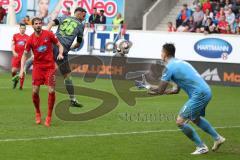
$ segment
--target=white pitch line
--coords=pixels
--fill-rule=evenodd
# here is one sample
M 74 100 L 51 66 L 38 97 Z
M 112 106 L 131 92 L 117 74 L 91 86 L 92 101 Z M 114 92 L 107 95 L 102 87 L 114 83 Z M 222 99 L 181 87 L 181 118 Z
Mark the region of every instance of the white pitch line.
M 102 137 L 118 135 L 128 135 L 145 134 L 156 133 L 173 132 L 179 132 L 180 130 L 178 129 L 176 130 L 163 130 L 141 131 L 131 132 L 113 133 L 104 133 L 88 134 L 70 135 L 61 136 L 57 136 L 41 137 L 28 138 L 10 139 L 0 139 L 0 142 L 9 142 L 24 141 L 28 141 L 45 140 L 49 140 L 60 139 L 71 138 L 88 137 Z M 227 129 L 236 128 L 240 128 L 240 126 L 226 126 L 224 127 L 215 127 L 215 129 Z

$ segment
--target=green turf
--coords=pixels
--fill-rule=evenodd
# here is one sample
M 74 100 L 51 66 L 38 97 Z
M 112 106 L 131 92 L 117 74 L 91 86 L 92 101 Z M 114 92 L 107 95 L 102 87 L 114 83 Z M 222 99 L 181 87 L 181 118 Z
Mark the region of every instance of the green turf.
M 175 124 L 174 117 L 187 99 L 187 97 L 182 91 L 180 95 L 137 99 L 137 103 L 135 107 L 130 107 L 120 99 L 118 106 L 115 110 L 99 118 L 85 122 L 66 122 L 59 119 L 54 115 L 51 128 L 47 128 L 42 125 L 38 126 L 34 124 L 34 111 L 31 99 L 31 77 L 27 75 L 27 80 L 25 84 L 26 88 L 22 91 L 10 89 L 12 87 L 10 74 L 0 74 L 0 115 L 1 119 L 0 124 L 0 160 L 41 160 L 45 159 L 54 160 L 76 159 L 91 160 L 154 160 L 158 159 L 163 160 L 186 160 L 190 159 L 223 160 L 238 160 L 240 156 L 240 128 L 232 128 L 218 129 L 219 132 L 227 138 L 227 141 L 217 153 L 210 152 L 206 155 L 196 156 L 191 156 L 189 153 L 195 149 L 193 143 L 186 138 L 182 133 L 177 131 L 153 133 L 145 133 L 125 135 L 120 135 L 81 137 L 50 139 L 37 139 L 41 137 L 47 137 L 77 135 L 91 135 L 109 133 L 120 133 L 150 131 L 173 130 L 177 130 Z M 207 109 L 207 119 L 215 126 L 219 127 L 236 126 L 240 126 L 240 112 L 239 99 L 240 88 L 234 87 L 222 87 L 212 86 L 213 94 L 213 98 Z M 94 83 L 84 83 L 85 86 L 113 93 L 117 97 L 110 80 L 99 79 Z M 96 99 L 80 96 L 77 97 L 86 106 L 81 109 L 71 109 L 72 112 L 83 112 L 95 108 L 101 101 Z M 41 90 L 41 109 L 46 116 L 47 100 L 47 90 L 44 86 Z M 209 136 L 198 129 L 199 134 L 210 148 L 213 142 Z M 57 93 L 57 102 L 67 98 L 68 96 Z M 158 119 L 146 118 L 143 116 L 152 114 L 156 114 Z M 27 139 L 32 137 L 36 140 L 22 141 L 16 141 L 16 139 Z M 74 83 L 83 84 L 83 82 L 75 78 Z M 7 139 L 12 139 L 12 141 L 2 141 Z M 136 118 L 139 113 L 142 117 Z

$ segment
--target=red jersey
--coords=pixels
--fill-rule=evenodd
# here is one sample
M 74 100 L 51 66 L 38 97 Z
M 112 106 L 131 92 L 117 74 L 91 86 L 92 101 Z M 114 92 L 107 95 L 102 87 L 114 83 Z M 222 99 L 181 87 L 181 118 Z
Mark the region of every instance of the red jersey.
M 227 28 L 229 24 L 227 23 L 229 22 L 223 21 L 219 21 L 218 23 L 218 27 L 221 28 L 225 28 L 223 29 L 219 29 L 219 32 L 222 33 L 227 33 Z
M 210 2 L 207 2 L 203 3 L 202 9 L 204 13 L 205 13 L 207 9 L 210 11 L 212 11 L 212 6 Z
M 36 36 L 34 32 L 29 38 L 26 45 L 26 51 L 28 52 L 32 49 L 34 55 L 34 59 L 33 63 L 35 67 L 36 66 L 42 68 L 54 68 L 55 66 L 55 64 L 53 52 L 53 44 L 57 44 L 58 42 L 58 40 L 55 35 L 51 32 L 44 30 L 43 29 L 39 36 Z
M 24 51 L 26 43 L 29 37 L 29 36 L 25 34 L 23 35 L 22 35 L 19 33 L 15 34 L 14 34 L 12 42 L 13 40 L 14 44 L 15 52 L 18 53 L 18 56 L 20 59 Z
M 181 19 L 183 21 L 185 21 L 187 17 L 187 14 L 185 10 L 182 10 L 182 14 Z

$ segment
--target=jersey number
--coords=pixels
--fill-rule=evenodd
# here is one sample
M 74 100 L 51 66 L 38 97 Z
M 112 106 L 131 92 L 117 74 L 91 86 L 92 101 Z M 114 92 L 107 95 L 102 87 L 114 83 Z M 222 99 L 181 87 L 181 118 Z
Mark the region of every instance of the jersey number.
M 75 30 L 78 25 L 77 22 L 74 21 L 70 19 L 66 19 L 66 21 L 65 19 L 61 25 L 60 24 L 60 29 L 63 34 L 66 35 L 73 35 L 74 30 Z

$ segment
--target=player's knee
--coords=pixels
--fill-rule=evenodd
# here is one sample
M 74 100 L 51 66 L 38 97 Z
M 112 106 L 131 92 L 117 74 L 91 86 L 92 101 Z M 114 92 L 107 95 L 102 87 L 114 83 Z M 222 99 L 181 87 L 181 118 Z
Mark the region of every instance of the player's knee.
M 39 94 L 39 91 L 41 89 L 37 86 L 33 86 L 32 92 L 35 94 Z
M 52 87 L 51 86 L 48 90 L 48 94 L 49 93 L 51 94 L 55 92 L 55 89 Z
M 16 68 L 12 68 L 12 72 L 17 72 L 17 69 Z
M 176 125 L 179 127 L 183 126 L 185 122 L 185 120 L 183 118 L 179 117 L 178 117 L 176 121 Z
M 68 73 L 66 74 L 63 75 L 63 76 L 65 80 L 71 79 L 71 75 Z
M 199 123 L 200 119 L 200 117 L 199 117 L 194 120 L 192 120 L 193 123 L 197 125 Z
M 34 87 L 32 92 L 35 94 L 39 94 L 39 90 L 35 88 Z
M 72 81 L 71 75 L 69 74 L 68 76 L 64 77 L 64 81 L 66 85 L 67 84 Z

